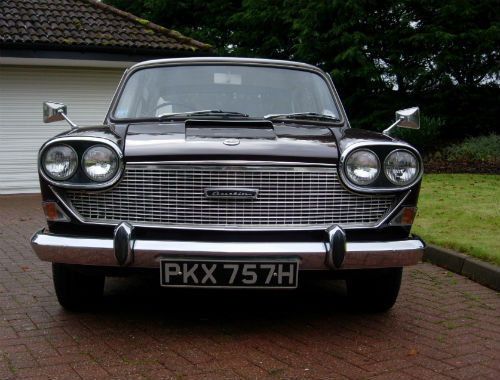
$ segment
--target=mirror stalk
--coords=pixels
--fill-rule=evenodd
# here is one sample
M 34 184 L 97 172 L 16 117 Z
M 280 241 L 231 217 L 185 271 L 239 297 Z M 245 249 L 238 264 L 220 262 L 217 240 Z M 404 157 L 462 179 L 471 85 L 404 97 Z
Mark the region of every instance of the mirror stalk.
M 70 124 L 72 130 L 73 129 L 78 129 L 78 125 L 76 124 L 65 114 L 63 109 L 59 109 L 57 112 Z
M 382 133 L 385 135 L 389 136 L 389 132 L 395 127 L 399 125 L 404 119 L 402 118 L 400 118 L 390 126 L 384 130 L 383 131 Z

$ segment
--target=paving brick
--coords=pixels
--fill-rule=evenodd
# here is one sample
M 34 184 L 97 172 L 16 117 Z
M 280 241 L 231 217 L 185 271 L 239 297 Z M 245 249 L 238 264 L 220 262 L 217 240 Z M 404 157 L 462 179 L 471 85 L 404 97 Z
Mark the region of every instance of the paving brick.
M 28 344 L 27 347 L 28 349 L 35 358 L 35 359 L 48 358 L 56 356 L 56 357 L 60 355 L 59 354 L 48 342 L 44 341 L 39 343 L 33 344 Z
M 231 380 L 242 379 L 242 377 L 241 377 L 233 371 L 229 370 L 223 370 L 212 373 L 194 374 L 193 374 L 185 376 L 182 377 L 182 380 L 203 380 L 210 379 L 227 380 Z
M 42 373 L 46 376 L 53 380 L 82 379 L 82 377 L 77 374 L 72 367 L 68 364 L 61 364 L 57 365 L 53 365 L 47 366 L 42 367 Z
M 452 378 L 436 371 L 431 370 L 421 366 L 413 366 L 402 370 L 402 373 L 405 373 L 417 379 L 421 379 L 444 380 L 449 380 Z
M 60 355 L 40 358 L 36 361 L 42 366 L 49 366 L 67 364 L 76 363 L 82 361 L 87 361 L 90 359 L 89 356 L 84 353 L 80 354 L 76 354 Z
M 470 353 L 470 354 L 458 356 L 456 357 L 444 360 L 444 362 L 448 363 L 454 366 L 455 367 L 459 368 L 471 365 L 477 363 L 486 361 L 490 359 L 483 355 L 475 353 Z
M 473 365 L 467 366 L 456 370 L 450 371 L 449 370 L 447 374 L 451 376 L 456 379 L 463 380 L 474 379 L 487 379 L 498 380 L 498 371 L 495 370 L 489 367 L 485 366 L 481 364 L 475 364 Z
M 36 379 L 45 380 L 50 378 L 45 372 L 45 370 L 40 367 L 33 367 L 35 368 L 30 368 L 20 369 L 16 370 L 16 374 L 17 378 L 22 379 Z
M 3 354 L 4 359 L 8 362 L 10 368 L 16 370 L 26 368 L 31 368 L 39 366 L 37 362 L 33 357 L 28 351 L 18 351 L 16 352 L 7 352 Z
M 419 362 L 420 366 L 426 369 L 430 370 L 434 372 L 443 373 L 453 372 L 454 371 L 458 369 L 454 366 L 449 364 L 442 361 L 431 358 L 422 358 Z
M 378 374 L 382 373 L 392 372 L 411 367 L 412 365 L 411 360 L 395 359 L 390 359 L 373 364 L 369 366 L 369 370 Z
M 287 379 L 315 379 L 348 380 L 349 378 L 338 373 L 333 372 L 332 370 L 321 367 L 317 367 L 303 368 L 303 366 L 296 368 L 288 368 L 278 373 L 273 374 L 274 378 Z
M 152 379 L 173 380 L 178 380 L 178 377 L 171 371 L 164 368 L 159 368 L 161 369 L 145 369 L 142 373 L 143 377 L 144 376 L 148 379 Z
M 83 361 L 81 362 L 72 363 L 71 366 L 75 371 L 78 375 L 84 379 L 108 379 L 112 376 L 106 371 L 97 363 L 93 361 Z

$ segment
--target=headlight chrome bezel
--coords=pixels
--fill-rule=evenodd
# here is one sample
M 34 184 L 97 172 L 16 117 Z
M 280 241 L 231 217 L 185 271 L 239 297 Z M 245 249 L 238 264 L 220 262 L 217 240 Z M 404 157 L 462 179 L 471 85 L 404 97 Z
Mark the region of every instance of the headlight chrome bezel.
M 354 184 L 358 186 L 366 186 L 370 185 L 376 181 L 379 176 L 381 171 L 381 167 L 380 160 L 377 154 L 369 149 L 362 148 L 351 151 L 348 155 L 345 160 L 345 174 L 349 181 Z M 362 181 L 357 181 L 349 171 L 349 162 L 353 157 L 355 155 L 361 153 L 366 153 L 374 158 L 374 162 L 376 170 L 375 176 L 367 181 L 363 183 Z
M 346 188 L 354 192 L 363 194 L 378 193 L 393 193 L 407 190 L 414 186 L 421 179 L 423 172 L 423 168 L 422 159 L 418 151 L 410 145 L 404 142 L 367 142 L 355 143 L 344 149 L 339 159 L 339 165 L 338 172 L 342 182 Z M 381 164 L 379 174 L 375 180 L 369 184 L 365 185 L 359 185 L 350 180 L 346 169 L 347 160 L 353 153 L 361 150 L 365 150 L 370 151 L 376 154 Z M 386 176 L 386 158 L 396 151 L 407 151 L 415 157 L 418 167 L 416 176 L 407 185 L 400 185 L 392 183 Z
M 60 143 L 62 144 L 54 144 L 49 147 L 44 151 L 40 161 L 41 170 L 50 178 L 55 181 L 66 181 L 74 176 L 78 169 L 78 154 L 74 148 L 66 144 Z M 47 163 L 46 159 L 50 151 L 59 148 L 63 148 L 68 149 L 72 157 L 68 160 L 70 161 L 74 159 L 76 161 L 71 169 L 70 173 L 64 176 L 55 176 L 51 171 L 47 169 Z
M 57 187 L 87 190 L 98 190 L 110 187 L 116 184 L 122 176 L 124 169 L 123 154 L 117 144 L 110 140 L 97 137 L 59 137 L 45 143 L 40 150 L 38 157 L 38 166 L 41 177 L 49 184 Z M 82 167 L 83 155 L 89 148 L 100 145 L 105 146 L 115 153 L 117 158 L 117 168 L 113 176 L 108 180 L 101 182 L 97 182 L 87 177 Z M 42 161 L 47 150 L 56 145 L 66 145 L 72 148 L 77 154 L 78 159 L 76 172 L 70 178 L 63 180 L 54 180 L 45 172 Z
M 102 144 L 96 144 L 88 147 L 82 155 L 81 160 L 81 166 L 84 174 L 92 181 L 97 183 L 101 183 L 106 182 L 110 180 L 114 177 L 116 173 L 119 168 L 119 158 L 115 151 L 107 146 Z M 86 163 L 87 158 L 86 157 L 90 151 L 99 148 L 103 148 L 111 152 L 114 157 L 115 161 L 115 166 L 109 173 L 109 174 L 102 179 L 93 177 L 89 172 Z
M 411 185 L 411 184 L 415 182 L 415 178 L 417 178 L 419 174 L 421 164 L 420 164 L 417 156 L 412 152 L 406 149 L 396 149 L 392 151 L 385 157 L 384 162 L 384 167 L 383 169 L 385 177 L 393 184 L 398 187 Z M 395 181 L 392 179 L 390 174 L 388 174 L 388 162 L 391 156 L 400 152 L 406 153 L 412 156 L 415 161 L 416 167 L 416 174 L 408 181 L 404 183 L 399 183 Z

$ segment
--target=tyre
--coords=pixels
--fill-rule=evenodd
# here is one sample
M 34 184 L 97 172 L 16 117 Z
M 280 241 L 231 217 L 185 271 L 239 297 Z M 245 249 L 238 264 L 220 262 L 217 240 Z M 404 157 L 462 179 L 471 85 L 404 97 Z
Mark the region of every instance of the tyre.
M 52 265 L 53 279 L 55 290 L 59 303 L 66 309 L 74 311 L 82 311 L 87 310 L 96 304 L 102 297 L 104 286 L 105 276 L 100 274 L 88 274 L 83 272 L 68 264 L 54 263 Z
M 347 290 L 351 300 L 355 309 L 364 311 L 375 312 L 381 312 L 386 311 L 393 306 L 397 298 L 401 284 L 402 272 L 402 268 L 384 268 L 380 269 L 361 270 L 357 272 L 351 277 L 346 280 Z

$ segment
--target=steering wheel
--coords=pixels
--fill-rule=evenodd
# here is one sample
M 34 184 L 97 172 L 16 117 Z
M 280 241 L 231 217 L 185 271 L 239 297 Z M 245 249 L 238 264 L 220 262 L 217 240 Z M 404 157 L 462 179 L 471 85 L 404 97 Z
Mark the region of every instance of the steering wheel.
M 182 107 L 185 109 L 181 111 L 191 111 L 196 109 L 192 106 L 188 104 L 172 102 L 163 102 L 154 107 L 153 112 L 157 113 L 156 112 L 157 110 L 165 106 L 169 106 L 169 105 L 173 106 L 177 106 Z

